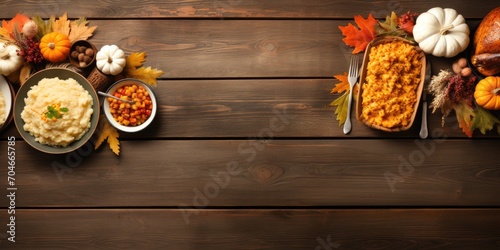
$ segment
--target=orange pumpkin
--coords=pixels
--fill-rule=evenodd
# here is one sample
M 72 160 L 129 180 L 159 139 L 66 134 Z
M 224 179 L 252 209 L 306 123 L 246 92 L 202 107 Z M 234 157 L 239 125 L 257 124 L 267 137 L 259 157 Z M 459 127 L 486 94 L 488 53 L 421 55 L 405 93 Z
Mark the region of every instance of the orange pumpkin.
M 500 110 L 500 76 L 488 76 L 478 82 L 475 89 L 474 96 L 476 103 L 486 109 L 491 110 Z
M 69 55 L 71 44 L 70 40 L 69 40 L 68 36 L 58 32 L 52 32 L 43 36 L 40 41 L 39 47 L 44 58 L 49 61 L 54 63 L 64 61 Z

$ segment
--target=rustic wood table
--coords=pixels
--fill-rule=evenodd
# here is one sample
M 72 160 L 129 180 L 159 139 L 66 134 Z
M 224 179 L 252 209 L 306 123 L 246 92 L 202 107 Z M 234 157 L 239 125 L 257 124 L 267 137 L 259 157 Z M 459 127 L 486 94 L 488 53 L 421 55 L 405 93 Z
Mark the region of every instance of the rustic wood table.
M 440 113 L 429 114 L 430 139 L 422 140 L 418 138 L 420 117 L 409 131 L 394 133 L 377 131 L 354 121 L 351 134 L 344 135 L 330 104 L 338 95 L 329 93 L 337 81 L 332 76 L 347 71 L 351 49 L 344 45 L 339 27 L 353 22 L 353 15 L 373 16 L 381 20 L 392 11 L 402 14 L 408 11 L 422 13 L 435 6 L 455 8 L 471 24 L 476 24 L 499 3 L 492 0 L 479 2 L 454 0 L 446 1 L 334 1 L 314 0 L 302 1 L 224 0 L 202 1 L 46 1 L 8 0 L 1 3 L 0 18 L 9 19 L 18 13 L 46 18 L 67 12 L 70 19 L 83 16 L 98 27 L 90 41 L 98 47 L 108 44 L 117 44 L 127 53 L 138 51 L 147 51 L 147 66 L 162 69 L 165 73 L 158 81 L 159 112 L 152 125 L 144 131 L 132 134 L 120 133 L 121 153 L 117 157 L 105 144 L 93 152 L 92 142 L 76 152 L 62 155 L 50 155 L 35 150 L 22 140 L 13 123 L 1 133 L 0 204 L 0 249 L 389 249 L 500 249 L 500 170 L 496 153 L 500 141 L 495 133 L 468 138 L 461 132 L 452 116 L 442 128 Z M 15 137 L 16 163 L 15 174 L 16 184 L 15 199 L 9 197 L 6 161 L 7 145 L 10 137 Z M 451 68 L 451 59 L 431 57 L 433 73 L 443 68 Z M 13 204 L 15 212 L 15 244 L 7 239 L 11 237 L 9 207 Z

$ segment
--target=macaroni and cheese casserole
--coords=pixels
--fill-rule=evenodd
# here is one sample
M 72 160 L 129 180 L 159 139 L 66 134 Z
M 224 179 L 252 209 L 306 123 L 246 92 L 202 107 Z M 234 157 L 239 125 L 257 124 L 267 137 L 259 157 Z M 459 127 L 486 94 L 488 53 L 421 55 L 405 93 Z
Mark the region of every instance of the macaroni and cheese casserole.
M 415 46 L 399 40 L 383 43 L 373 46 L 369 52 L 369 58 L 366 71 L 366 76 L 362 88 L 362 107 L 360 117 L 368 123 L 390 129 L 407 126 L 411 121 L 418 95 L 417 90 L 421 80 L 422 56 Z

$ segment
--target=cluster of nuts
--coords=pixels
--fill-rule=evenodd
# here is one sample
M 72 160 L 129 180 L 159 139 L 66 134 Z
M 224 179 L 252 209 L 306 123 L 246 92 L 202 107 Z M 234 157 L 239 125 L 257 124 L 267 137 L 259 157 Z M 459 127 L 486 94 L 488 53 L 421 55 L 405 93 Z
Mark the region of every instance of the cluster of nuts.
M 71 57 L 76 61 L 78 61 L 80 67 L 85 67 L 89 65 L 92 61 L 95 53 L 93 49 L 82 45 L 77 45 L 73 51 L 71 53 Z
M 472 73 L 472 71 L 470 67 L 468 67 L 466 58 L 460 58 L 453 62 L 452 67 L 452 68 L 454 72 L 455 73 L 462 76 L 463 77 L 469 77 Z

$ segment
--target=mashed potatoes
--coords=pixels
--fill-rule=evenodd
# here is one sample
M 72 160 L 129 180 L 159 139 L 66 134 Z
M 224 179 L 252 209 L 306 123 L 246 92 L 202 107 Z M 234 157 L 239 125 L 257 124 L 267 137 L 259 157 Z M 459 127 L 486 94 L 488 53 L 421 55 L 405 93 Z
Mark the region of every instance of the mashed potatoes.
M 5 123 L 6 117 L 6 104 L 5 99 L 1 91 L 0 92 L 0 126 L 1 126 Z
M 23 129 L 35 137 L 35 140 L 43 144 L 54 146 L 66 147 L 75 140 L 79 140 L 88 130 L 91 124 L 91 120 L 93 100 L 90 94 L 75 80 L 71 78 L 64 80 L 57 78 L 45 78 L 40 81 L 29 90 L 25 99 L 25 105 L 24 109 L 21 113 L 21 117 L 25 123 Z

